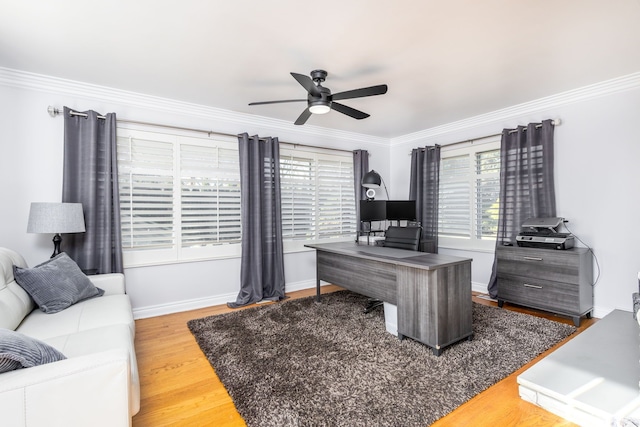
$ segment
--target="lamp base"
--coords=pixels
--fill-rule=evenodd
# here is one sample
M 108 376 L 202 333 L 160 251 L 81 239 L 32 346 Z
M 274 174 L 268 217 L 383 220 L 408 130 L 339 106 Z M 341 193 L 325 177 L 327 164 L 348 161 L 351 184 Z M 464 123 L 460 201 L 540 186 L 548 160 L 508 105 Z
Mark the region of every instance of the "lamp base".
M 51 254 L 51 258 L 53 258 L 61 253 L 60 247 L 62 239 L 60 234 L 56 233 L 53 238 L 54 247 L 54 251 L 52 255 Z

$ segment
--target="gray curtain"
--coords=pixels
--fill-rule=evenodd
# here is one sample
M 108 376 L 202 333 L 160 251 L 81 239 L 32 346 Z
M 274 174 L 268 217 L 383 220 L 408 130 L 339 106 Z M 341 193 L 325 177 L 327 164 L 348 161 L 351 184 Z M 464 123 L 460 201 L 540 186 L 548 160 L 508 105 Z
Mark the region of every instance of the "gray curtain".
M 106 114 L 104 119 L 100 119 L 95 111 L 84 111 L 86 117 L 70 114 L 71 110 L 64 106 L 64 161 L 62 202 L 82 203 L 84 212 L 86 227 L 86 233 L 69 234 L 65 236 L 64 250 L 85 271 L 98 274 L 123 272 L 122 248 L 116 146 L 116 113 Z
M 369 154 L 367 150 L 358 149 L 353 151 L 354 186 L 355 196 L 357 229 L 361 232 L 360 209 L 360 205 L 359 200 L 366 200 L 366 190 L 362 185 L 362 178 L 369 170 L 368 164 Z
M 264 300 L 281 300 L 285 298 L 284 255 L 283 256 L 279 145 L 278 138 L 261 138 L 244 133 L 239 136 L 240 177 L 241 181 L 241 223 L 242 229 L 241 288 L 236 300 L 227 304 L 232 309 Z
M 527 127 L 519 126 L 516 130 L 504 129 L 502 134 L 501 147 L 500 200 L 496 246 L 507 245 L 516 245 L 516 237 L 521 228 L 521 224 L 528 218 L 556 217 L 554 178 L 554 126 L 552 120 L 545 120 L 541 124 L 531 123 Z M 494 256 L 493 270 L 488 287 L 489 295 L 494 299 L 497 295 L 496 260 Z
M 438 248 L 438 218 L 439 196 L 440 160 L 440 146 L 436 145 L 417 149 L 413 149 L 411 155 L 411 166 L 409 200 L 416 200 L 417 219 L 420 223 L 422 228 L 422 240 L 430 240 L 434 242 L 434 250 L 437 254 Z

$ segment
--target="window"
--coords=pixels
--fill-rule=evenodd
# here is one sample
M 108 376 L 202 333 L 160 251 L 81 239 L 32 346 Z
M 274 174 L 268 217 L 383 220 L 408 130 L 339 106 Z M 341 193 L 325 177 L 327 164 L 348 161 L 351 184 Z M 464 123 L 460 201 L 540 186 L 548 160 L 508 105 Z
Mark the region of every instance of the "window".
M 351 154 L 328 150 L 315 150 L 308 148 L 289 149 L 282 145 L 280 153 L 283 235 L 285 250 L 302 250 L 304 243 L 324 241 L 354 239 L 356 230 L 355 196 L 353 180 L 353 162 Z
M 439 197 L 439 246 L 461 249 L 493 249 L 497 233 L 499 197 L 500 161 L 499 139 L 493 138 L 483 143 L 475 143 L 459 148 L 443 149 L 441 156 Z
M 241 228 L 240 209 L 240 184 L 238 142 L 234 137 L 199 138 L 123 128 L 118 128 L 117 142 L 123 249 L 126 266 L 154 264 L 221 257 L 240 257 Z M 356 229 L 352 155 L 333 150 L 302 148 L 289 149 L 284 143 L 280 149 L 283 236 L 285 251 L 304 250 L 304 243 L 354 238 Z
M 144 132 L 118 128 L 117 142 L 123 249 L 126 266 L 225 256 L 237 256 L 240 252 L 240 187 L 237 142 L 233 138 L 218 140 L 180 136 L 153 132 Z

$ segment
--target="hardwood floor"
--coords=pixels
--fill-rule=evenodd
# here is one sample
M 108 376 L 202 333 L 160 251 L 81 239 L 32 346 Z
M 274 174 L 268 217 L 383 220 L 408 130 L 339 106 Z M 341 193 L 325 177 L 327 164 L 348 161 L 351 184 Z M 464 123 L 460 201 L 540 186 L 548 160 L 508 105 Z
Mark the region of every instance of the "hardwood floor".
M 221 427 L 244 426 L 244 422 L 236 410 L 224 387 L 203 355 L 186 325 L 188 320 L 232 311 L 223 305 L 136 321 L 136 349 L 141 385 L 141 410 L 133 419 L 133 427 L 154 426 L 217 426 Z M 570 426 L 574 425 L 519 398 L 516 381 L 517 375 L 551 350 L 531 363 L 473 398 L 445 417 L 437 421 L 433 426 L 522 426 L 527 427 L 558 426 Z M 523 312 L 571 324 L 570 319 L 543 312 L 505 305 L 506 309 Z M 316 294 L 314 288 L 288 294 L 292 299 Z M 497 306 L 495 302 L 473 296 L 474 301 L 481 304 Z M 583 320 L 580 328 L 581 332 L 594 323 L 595 319 Z M 330 292 L 341 289 L 335 286 L 325 286 L 322 292 Z

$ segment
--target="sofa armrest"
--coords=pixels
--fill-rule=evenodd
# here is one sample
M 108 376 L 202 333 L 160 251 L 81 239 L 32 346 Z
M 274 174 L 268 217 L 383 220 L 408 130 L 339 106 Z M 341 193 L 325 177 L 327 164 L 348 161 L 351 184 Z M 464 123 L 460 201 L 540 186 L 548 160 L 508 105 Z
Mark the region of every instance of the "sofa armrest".
M 124 275 L 121 273 L 111 273 L 107 274 L 103 274 L 86 276 L 92 281 L 92 283 L 96 286 L 104 290 L 106 295 L 125 294 L 125 286 Z
M 123 349 L 116 349 L 84 356 L 71 358 L 48 364 L 4 373 L 0 375 L 0 410 L 2 425 L 29 426 L 76 426 L 81 427 L 92 425 L 119 426 L 130 426 L 131 421 L 130 406 L 130 365 L 128 352 Z

